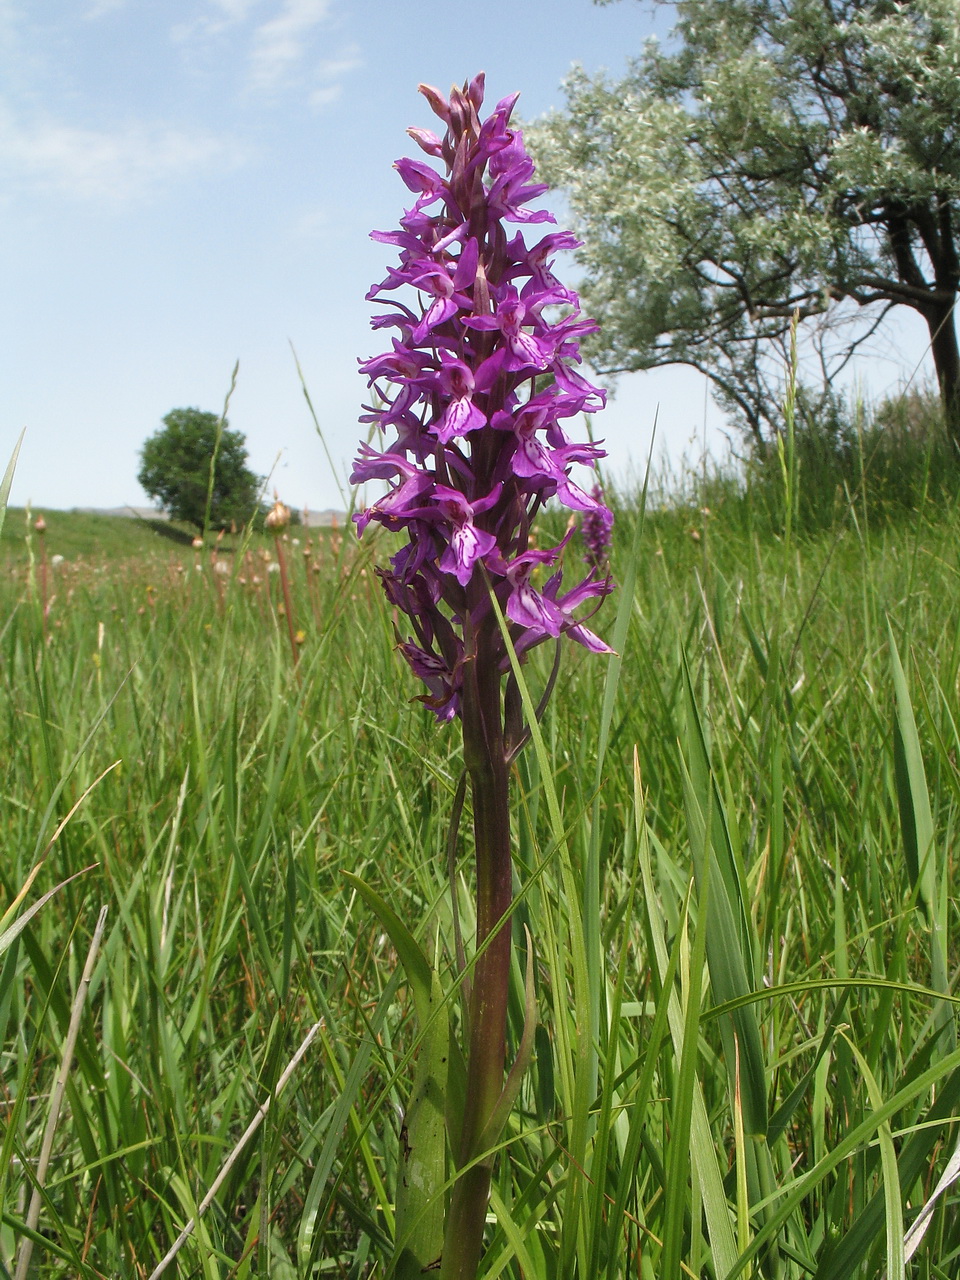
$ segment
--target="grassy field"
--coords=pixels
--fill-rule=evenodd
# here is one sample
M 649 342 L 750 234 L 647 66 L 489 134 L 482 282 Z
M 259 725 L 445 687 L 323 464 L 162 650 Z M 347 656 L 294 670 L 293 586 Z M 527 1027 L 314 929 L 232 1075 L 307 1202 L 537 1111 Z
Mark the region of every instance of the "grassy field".
M 49 555 L 59 555 L 71 560 L 78 558 L 109 560 L 155 555 L 160 551 L 189 548 L 195 531 L 168 521 L 109 516 L 78 511 L 57 511 L 37 508 L 27 509 L 9 508 L 0 537 L 0 557 L 5 564 L 27 563 L 31 553 L 39 556 L 39 537 L 32 531 L 36 520 L 41 516 L 48 526 L 45 536 Z
M 495 1176 L 484 1274 L 490 1277 L 784 1277 L 955 1277 L 960 1267 L 960 1224 L 953 1190 L 940 1196 L 912 1262 L 903 1239 L 955 1149 L 960 1081 L 954 1011 L 958 953 L 954 882 L 960 795 L 960 514 L 941 504 L 877 526 L 859 505 L 817 538 L 799 539 L 729 489 L 641 517 L 636 500 L 620 502 L 612 565 L 622 588 L 593 625 L 618 646 L 619 661 L 568 651 L 537 749 L 529 747 L 516 766 L 515 1046 L 523 1025 L 524 925 L 533 939 L 540 1028 Z M 150 1277 L 189 1219 L 196 1225 L 166 1275 L 206 1277 L 387 1276 L 393 1230 L 399 1123 L 417 1050 L 411 1002 L 389 939 L 342 872 L 355 873 L 384 896 L 439 963 L 454 1015 L 453 940 L 444 844 L 460 767 L 455 731 L 434 726 L 394 648 L 393 622 L 374 577 L 377 541 L 303 530 L 285 544 L 293 617 L 286 616 L 272 541 L 197 554 L 129 521 L 115 521 L 103 543 L 70 541 L 47 512 L 47 578 L 13 511 L 3 532 L 0 643 L 3 718 L 0 964 L 0 1274 L 48 1276 Z M 458 848 L 457 898 L 469 937 L 470 840 L 465 820 Z M 547 676 L 539 652 L 525 670 L 535 690 Z

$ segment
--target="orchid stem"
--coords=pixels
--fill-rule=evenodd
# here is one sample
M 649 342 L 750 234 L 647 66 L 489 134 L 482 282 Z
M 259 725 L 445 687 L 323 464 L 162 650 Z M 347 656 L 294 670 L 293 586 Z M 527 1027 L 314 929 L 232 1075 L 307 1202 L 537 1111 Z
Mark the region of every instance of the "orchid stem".
M 470 1164 L 483 1154 L 480 1143 L 503 1089 L 511 951 L 511 928 L 509 919 L 512 891 L 509 790 L 510 772 L 504 749 L 500 708 L 500 679 L 495 663 L 483 661 L 483 653 L 478 653 L 465 699 L 463 719 L 464 753 L 471 784 L 476 855 L 477 891 L 477 949 L 484 948 L 474 967 L 470 997 L 465 1111 L 458 1149 L 454 1151 L 459 1168 L 469 1165 L 455 1183 L 447 1219 L 440 1280 L 474 1280 L 482 1253 L 484 1227 L 494 1160 L 493 1155 Z

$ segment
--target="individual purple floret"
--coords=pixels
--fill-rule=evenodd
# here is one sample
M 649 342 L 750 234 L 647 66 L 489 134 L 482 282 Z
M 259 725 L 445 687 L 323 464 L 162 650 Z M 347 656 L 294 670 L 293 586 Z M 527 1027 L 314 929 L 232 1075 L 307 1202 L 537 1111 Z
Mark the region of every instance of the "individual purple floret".
M 399 249 L 399 261 L 366 296 L 387 308 L 372 326 L 396 330 L 389 350 L 360 365 L 375 393 L 363 420 L 377 424 L 388 443 L 380 449 L 362 444 L 351 481 L 387 481 L 388 493 L 355 517 L 361 534 L 371 520 L 406 534 L 407 542 L 380 574 L 390 601 L 409 618 L 413 633 L 399 649 L 429 691 L 423 699 L 441 721 L 462 715 L 465 676 L 480 651 L 503 674 L 510 663 L 488 599 L 491 587 L 506 617 L 517 653 L 565 635 L 597 653 L 610 651 L 573 610 L 608 593 L 611 582 L 598 569 L 572 590 L 561 591 L 560 547 L 530 552 L 530 525 L 549 498 L 581 513 L 584 527 L 603 528 L 608 539 L 612 516 L 598 497 L 570 478 L 574 465 L 590 467 L 605 453 L 593 443 L 571 441 L 564 420 L 602 409 L 606 394 L 579 374 L 578 338 L 597 326 L 580 315 L 578 298 L 551 273 L 554 253 L 579 244 L 569 233 L 552 231 L 528 244 L 523 234 L 504 225 L 554 223 L 549 212 L 528 207 L 546 188 L 537 183 L 519 131 L 508 124 L 517 94 L 502 100 L 482 122 L 483 74 L 446 99 L 428 85 L 419 88 L 446 128 L 442 137 L 417 127 L 407 131 L 427 157 L 444 161 L 444 174 L 422 160 L 400 159 L 395 166 L 415 198 L 395 231 L 373 233 L 373 238 Z M 546 582 L 536 585 L 540 571 L 553 571 Z
M 608 563 L 611 540 L 611 529 L 612 519 L 606 507 L 599 505 L 595 509 L 584 513 L 581 522 L 581 535 L 587 564 L 598 572 L 605 569 Z M 592 495 L 600 505 L 601 499 L 600 485 L 595 485 L 592 491 Z

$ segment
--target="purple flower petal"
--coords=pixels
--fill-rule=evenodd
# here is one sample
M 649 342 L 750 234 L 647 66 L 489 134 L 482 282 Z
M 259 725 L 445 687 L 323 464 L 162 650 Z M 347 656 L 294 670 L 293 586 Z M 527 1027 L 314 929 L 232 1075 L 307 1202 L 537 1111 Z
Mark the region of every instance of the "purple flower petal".
M 563 615 L 556 605 L 534 589 L 528 582 L 521 582 L 509 596 L 506 608 L 507 617 L 512 621 L 532 630 L 545 638 L 549 636 L 555 638 L 560 635 Z
M 436 428 L 436 436 L 441 443 L 446 443 L 455 438 L 481 428 L 486 424 L 486 417 L 468 396 L 460 399 L 455 399 L 449 404 Z
M 466 586 L 472 576 L 477 560 L 495 547 L 496 539 L 494 535 L 478 529 L 472 522 L 465 522 L 454 529 L 449 544 L 439 562 L 440 570 L 453 574 L 462 586 Z
M 599 654 L 615 654 L 614 650 L 603 642 L 597 635 L 581 624 L 567 628 L 565 634 L 570 638 L 581 644 L 591 652 Z

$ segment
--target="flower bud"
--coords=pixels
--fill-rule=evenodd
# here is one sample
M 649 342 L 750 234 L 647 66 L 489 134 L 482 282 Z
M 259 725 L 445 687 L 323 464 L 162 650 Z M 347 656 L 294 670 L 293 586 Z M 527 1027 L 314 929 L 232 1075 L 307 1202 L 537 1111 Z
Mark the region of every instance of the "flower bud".
M 291 509 L 278 499 L 264 519 L 265 527 L 278 536 L 289 525 L 291 517 Z

